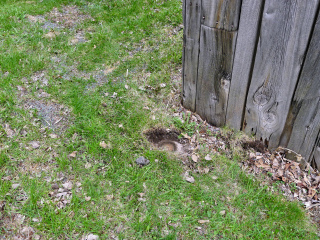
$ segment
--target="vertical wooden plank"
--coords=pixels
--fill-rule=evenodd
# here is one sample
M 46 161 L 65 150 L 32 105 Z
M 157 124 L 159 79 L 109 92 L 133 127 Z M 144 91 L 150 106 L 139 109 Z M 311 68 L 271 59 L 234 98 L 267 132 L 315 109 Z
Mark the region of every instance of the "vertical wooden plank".
M 199 115 L 210 123 L 220 127 L 225 124 L 225 119 L 227 104 L 232 68 L 235 45 L 237 33 L 236 31 L 231 32 L 208 27 L 202 25 L 201 29 L 199 62 L 198 71 L 198 83 L 197 87 L 196 110 Z
M 319 171 L 320 167 L 320 146 L 318 145 L 316 145 L 314 151 L 313 157 L 317 168 Z
M 320 15 L 319 15 L 315 24 L 313 34 L 311 38 L 309 47 L 298 84 L 292 101 L 285 128 L 281 140 L 280 144 L 298 152 L 307 159 L 311 160 L 310 156 L 311 156 L 320 128 L 320 51 L 319 53 L 320 45 Z
M 182 77 L 181 75 L 182 79 L 182 88 L 181 93 L 182 91 L 181 98 L 183 95 L 184 77 L 185 61 L 185 45 L 186 41 L 185 38 L 186 40 L 185 34 L 186 34 L 185 32 L 186 28 L 185 30 L 186 22 L 186 13 L 185 8 L 186 4 L 186 0 L 182 0 L 182 8 L 183 24 L 183 40 L 182 57 Z
M 238 29 L 239 18 L 241 7 L 241 0 L 202 0 L 202 24 L 206 26 L 224 30 L 233 31 Z
M 309 38 L 319 1 L 315 0 L 302 1 L 298 0 L 287 1 L 271 0 L 266 0 L 263 15 L 259 39 L 251 83 L 248 94 L 244 122 L 246 132 L 250 134 L 256 134 L 257 138 L 268 142 L 271 149 L 276 148 L 279 143 L 281 134 L 284 128 L 294 90 L 298 79 Z
M 182 99 L 184 107 L 188 108 L 192 111 L 195 111 L 196 92 L 197 76 L 199 49 L 200 26 L 201 10 L 201 0 L 185 0 L 185 8 L 184 39 L 184 51 L 183 88 L 183 94 Z
M 241 13 L 235 53 L 232 74 L 232 78 L 230 88 L 227 111 L 226 124 L 233 128 L 233 129 L 240 130 L 241 128 L 248 88 L 250 83 L 255 51 L 258 40 L 258 33 L 264 2 L 264 0 L 242 0 Z

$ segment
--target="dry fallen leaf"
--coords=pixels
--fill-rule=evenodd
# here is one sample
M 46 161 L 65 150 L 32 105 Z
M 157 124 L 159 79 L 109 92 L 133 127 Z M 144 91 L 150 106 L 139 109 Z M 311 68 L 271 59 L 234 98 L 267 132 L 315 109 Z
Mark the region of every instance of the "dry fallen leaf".
M 51 31 L 49 32 L 43 36 L 48 39 L 52 39 L 56 37 L 56 36 L 60 34 L 57 32 Z
M 5 124 L 5 128 L 4 129 L 6 133 L 8 138 L 12 138 L 13 137 L 15 133 L 10 127 L 8 124 Z
M 197 163 L 198 159 L 198 157 L 197 156 L 193 154 L 191 158 L 192 158 L 193 162 Z
M 104 142 L 106 141 L 102 141 L 102 143 L 101 141 L 99 145 L 101 146 L 99 147 L 106 148 L 109 146 Z
M 223 210 L 218 213 L 223 216 L 227 213 L 225 212 L 227 211 Z
M 106 195 L 106 199 L 108 200 L 112 200 L 113 198 L 113 194 L 109 195 Z
M 212 160 L 212 159 L 208 153 L 205 157 L 205 160 L 209 161 Z
M 21 185 L 19 184 L 12 184 L 12 189 L 15 189 L 19 187 Z
M 75 158 L 77 153 L 77 151 L 73 151 L 72 153 L 68 155 L 68 157 Z
M 86 169 L 88 169 L 92 166 L 91 165 L 90 163 L 86 163 L 85 166 Z
M 209 168 L 204 168 L 203 170 L 206 175 L 210 170 Z
M 49 138 L 50 137 L 54 139 L 58 138 L 58 135 L 56 134 L 49 134 Z
M 72 188 L 72 183 L 69 181 L 61 185 L 66 189 L 71 190 Z
M 91 199 L 91 197 L 89 196 L 85 196 L 85 200 L 88 201 L 92 200 Z
M 187 135 L 189 134 L 182 133 L 181 135 L 186 138 L 190 140 L 191 138 L 191 137 Z
M 31 145 L 32 148 L 35 149 L 39 148 L 40 146 L 39 142 L 35 141 L 33 141 L 28 144 Z
M 185 179 L 186 181 L 190 183 L 194 183 L 195 181 L 194 177 L 190 176 L 186 176 Z
M 198 220 L 198 223 L 202 224 L 207 223 L 211 222 L 209 221 L 211 220 Z
M 217 178 L 219 177 L 215 176 L 210 177 L 214 180 L 219 179 Z

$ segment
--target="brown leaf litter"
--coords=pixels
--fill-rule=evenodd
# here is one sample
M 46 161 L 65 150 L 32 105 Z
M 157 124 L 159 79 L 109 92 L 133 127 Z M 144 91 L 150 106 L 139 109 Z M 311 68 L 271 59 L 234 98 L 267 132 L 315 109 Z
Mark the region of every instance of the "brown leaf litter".
M 190 137 L 184 133 L 180 133 L 189 141 L 189 147 L 190 151 L 187 159 L 183 157 L 182 161 L 186 168 L 184 170 L 202 174 L 208 173 L 211 169 L 204 169 L 199 166 L 199 162 L 203 160 L 212 161 L 212 155 L 218 155 L 222 153 L 231 158 L 235 154 L 239 154 L 243 156 L 242 161 L 240 164 L 243 170 L 250 174 L 252 174 L 259 178 L 263 175 L 263 184 L 267 184 L 272 188 L 273 183 L 278 182 L 280 191 L 291 201 L 297 200 L 302 202 L 311 218 L 320 225 L 320 174 L 318 170 L 313 168 L 298 154 L 288 149 L 283 148 L 279 148 L 275 151 L 271 153 L 262 142 L 256 140 L 252 141 L 249 137 L 237 138 L 232 130 L 225 131 L 210 125 L 201 119 L 196 113 L 192 113 L 184 108 L 180 105 L 175 109 L 177 112 L 172 115 L 183 120 L 184 116 L 190 115 L 190 122 L 197 123 L 198 129 L 194 135 Z M 206 152 L 204 157 L 198 155 L 202 152 Z M 208 129 L 212 133 L 208 135 Z M 189 177 L 189 173 L 184 175 Z

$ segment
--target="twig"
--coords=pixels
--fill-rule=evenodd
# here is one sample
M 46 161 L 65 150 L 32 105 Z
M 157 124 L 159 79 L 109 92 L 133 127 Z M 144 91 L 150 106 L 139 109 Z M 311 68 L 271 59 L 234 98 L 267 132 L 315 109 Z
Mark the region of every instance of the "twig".
M 320 206 L 320 203 L 316 203 L 318 204 L 315 204 L 305 208 L 307 210 L 308 210 L 314 207 L 319 206 Z
M 54 123 L 54 125 L 60 122 L 63 118 L 64 117 L 61 118 Z

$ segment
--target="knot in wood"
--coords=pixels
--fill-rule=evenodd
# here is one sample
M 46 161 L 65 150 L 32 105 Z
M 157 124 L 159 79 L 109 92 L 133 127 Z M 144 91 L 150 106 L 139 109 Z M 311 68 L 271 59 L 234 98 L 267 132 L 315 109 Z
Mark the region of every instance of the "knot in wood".
M 256 91 L 256 92 L 253 97 L 253 100 L 254 104 L 261 106 L 263 106 L 267 104 L 270 100 L 272 95 L 271 90 L 263 86 Z

